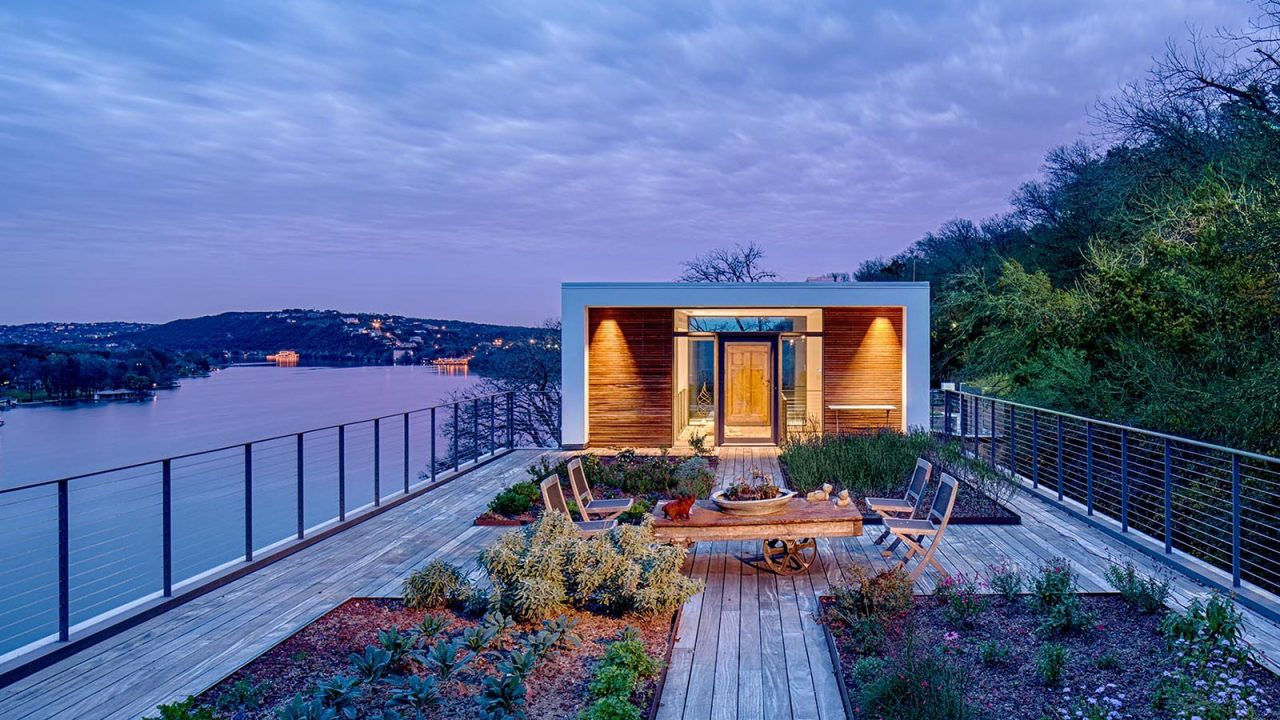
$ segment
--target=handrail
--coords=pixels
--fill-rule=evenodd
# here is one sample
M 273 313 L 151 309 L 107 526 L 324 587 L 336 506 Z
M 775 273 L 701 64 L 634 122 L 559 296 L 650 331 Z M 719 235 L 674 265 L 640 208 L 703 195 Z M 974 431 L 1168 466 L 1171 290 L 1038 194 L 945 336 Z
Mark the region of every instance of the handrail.
M 1038 407 L 971 392 L 949 389 L 941 391 L 941 402 L 930 409 L 935 431 L 959 441 L 967 454 L 1016 479 L 1032 495 L 1067 512 L 1151 556 L 1174 566 L 1206 585 L 1239 594 L 1239 601 L 1272 619 L 1280 622 L 1280 547 L 1273 529 L 1280 524 L 1280 458 L 1170 434 Z
M 957 390 L 944 390 L 943 392 L 955 394 L 961 396 L 995 401 L 1001 404 L 1054 415 L 1089 423 L 1096 426 L 1108 426 L 1119 430 L 1134 431 L 1147 435 L 1198 446 L 1218 451 L 1271 463 L 1280 463 L 1280 457 L 1276 457 L 1244 450 L 1218 445 L 1193 438 L 1140 428 L 1119 423 L 1074 414 L 1067 412 L 1047 409 L 979 393 Z
M 510 393 L 498 392 L 464 398 L 450 402 L 371 417 L 286 433 L 274 436 L 236 442 L 225 446 L 180 454 L 99 470 L 48 480 L 9 487 L 0 488 L 0 495 L 7 493 L 78 480 L 110 473 L 139 468 L 164 462 L 178 460 L 240 448 L 248 444 L 259 444 L 319 432 L 399 417 L 408 414 L 414 414 L 474 401 L 487 400 L 505 396 Z

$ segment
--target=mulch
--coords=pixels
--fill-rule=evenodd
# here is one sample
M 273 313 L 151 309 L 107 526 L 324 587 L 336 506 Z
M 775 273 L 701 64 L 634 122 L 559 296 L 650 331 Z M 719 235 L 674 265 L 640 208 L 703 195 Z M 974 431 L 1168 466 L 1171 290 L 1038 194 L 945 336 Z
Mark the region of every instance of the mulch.
M 913 610 L 888 625 L 886 647 L 902 642 L 909 617 L 914 619 L 915 644 L 922 649 L 940 648 L 967 673 L 967 698 L 988 717 L 1010 720 L 1060 718 L 1055 708 L 1069 706 L 1065 698 L 1084 700 L 1110 684 L 1107 694 L 1124 697 L 1123 717 L 1133 720 L 1158 720 L 1165 716 L 1152 708 L 1152 696 L 1164 672 L 1175 669 L 1178 663 L 1159 632 L 1160 616 L 1141 613 L 1115 595 L 1081 595 L 1082 606 L 1096 617 L 1095 627 L 1051 639 L 1067 648 L 1069 655 L 1062 683 L 1047 687 L 1036 673 L 1036 656 L 1043 642 L 1034 632 L 1042 620 L 1023 596 L 1011 602 L 992 595 L 988 609 L 977 617 L 972 629 L 957 629 L 947 621 L 936 601 L 930 597 L 915 597 Z M 842 673 L 856 710 L 859 690 L 851 670 L 864 650 L 845 626 L 834 622 L 828 625 L 836 642 Z M 1250 662 L 1245 677 L 1257 681 L 1267 697 L 1280 699 L 1280 679 L 1262 666 Z M 1009 658 L 996 665 L 985 665 L 980 661 L 978 647 L 982 641 L 994 641 L 1010 650 Z M 1113 669 L 1099 669 L 1097 659 L 1109 653 L 1118 661 Z
M 287 703 L 297 693 L 309 694 L 315 684 L 338 675 L 350 674 L 349 656 L 376 642 L 377 630 L 394 626 L 406 631 L 418 624 L 429 611 L 443 616 L 451 621 L 443 636 L 456 637 L 478 621 L 451 610 L 414 610 L 406 608 L 401 600 L 388 598 L 356 598 L 336 607 L 197 697 L 199 702 L 211 705 L 239 680 L 270 684 L 260 708 L 246 712 L 245 720 L 271 720 L 276 706 Z M 576 611 L 565 614 L 579 621 L 573 631 L 583 640 L 578 648 L 565 648 L 541 661 L 527 682 L 528 715 L 532 718 L 571 720 L 588 704 L 591 673 L 608 643 L 616 640 L 628 624 L 640 630 L 649 653 L 660 658 L 667 656 L 672 618 L 626 619 Z M 458 677 L 442 684 L 442 702 L 425 717 L 454 720 L 479 717 L 477 701 L 481 679 L 492 671 L 490 660 L 482 658 L 464 668 Z M 390 695 L 385 683 L 362 698 L 358 717 L 375 716 Z M 642 682 L 631 700 L 643 708 L 654 702 L 655 681 Z M 428 675 L 429 671 L 408 660 L 400 674 Z M 537 624 L 515 628 L 516 633 L 539 629 Z

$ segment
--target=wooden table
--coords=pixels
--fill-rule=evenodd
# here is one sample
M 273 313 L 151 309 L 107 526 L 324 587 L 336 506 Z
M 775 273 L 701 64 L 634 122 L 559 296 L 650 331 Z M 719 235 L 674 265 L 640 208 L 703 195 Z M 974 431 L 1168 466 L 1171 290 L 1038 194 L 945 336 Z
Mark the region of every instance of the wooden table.
M 796 575 L 807 571 L 817 554 L 816 539 L 822 537 L 860 536 L 862 532 L 862 515 L 855 504 L 840 508 L 832 501 L 810 502 L 798 497 L 789 501 L 780 512 L 757 516 L 732 515 L 724 512 L 712 500 L 700 500 L 692 507 L 689 520 L 668 520 L 662 511 L 663 502 L 653 509 L 653 524 L 655 535 L 661 541 L 688 544 L 711 541 L 760 540 L 765 563 L 772 571 L 785 575 Z

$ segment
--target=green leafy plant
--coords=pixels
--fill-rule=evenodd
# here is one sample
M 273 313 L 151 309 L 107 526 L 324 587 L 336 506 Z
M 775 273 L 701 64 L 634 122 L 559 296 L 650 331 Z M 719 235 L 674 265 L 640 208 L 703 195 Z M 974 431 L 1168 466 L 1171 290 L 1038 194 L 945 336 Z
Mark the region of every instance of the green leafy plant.
M 1069 656 L 1069 652 L 1062 644 L 1048 642 L 1041 645 L 1037 652 L 1035 664 L 1037 674 L 1044 684 L 1051 686 L 1059 684 L 1063 677 Z
M 260 708 L 265 695 L 271 688 L 271 682 L 254 683 L 247 679 L 239 679 L 230 688 L 219 695 L 215 703 L 215 708 L 220 712 L 233 711 L 245 711 L 256 710 Z
M 605 665 L 596 672 L 590 684 L 589 689 L 593 697 L 597 698 L 614 696 L 628 699 L 634 690 L 637 679 L 637 673 L 629 668 L 613 665 Z
M 1095 666 L 1100 670 L 1117 670 L 1122 667 L 1122 663 L 1118 654 L 1113 651 L 1107 651 L 1100 655 L 1095 660 Z
M 331 709 L 336 713 L 350 720 L 355 720 L 357 713 L 356 703 L 363 696 L 364 692 L 360 686 L 361 680 L 355 677 L 345 676 L 340 675 L 321 682 L 316 687 L 314 697 L 322 703 L 324 707 Z
M 522 680 L 515 675 L 502 675 L 500 676 L 486 676 L 482 681 L 481 692 L 477 699 L 482 712 L 489 714 L 502 713 L 498 716 L 516 719 L 525 717 L 525 709 L 527 689 Z
M 640 710 L 625 699 L 613 696 L 596 699 L 581 715 L 582 720 L 641 720 L 642 716 Z
M 406 655 L 416 644 L 417 638 L 414 634 L 402 632 L 399 628 L 392 627 L 378 630 L 377 637 L 378 645 L 390 654 L 390 665 L 398 665 Z
M 440 640 L 435 643 L 428 652 L 416 654 L 415 659 L 435 672 L 441 681 L 447 681 L 456 673 L 470 662 L 474 655 L 464 655 L 460 656 L 461 646 L 457 641 Z
M 496 514 L 509 517 L 513 517 L 531 511 L 535 504 L 540 498 L 540 487 L 538 482 L 530 480 L 516 483 L 499 492 L 489 503 L 488 509 Z
M 984 665 L 988 666 L 1001 664 L 1007 661 L 1011 655 L 1011 651 L 1006 643 L 994 640 L 985 640 L 978 643 L 978 648 L 979 660 Z
M 523 650 L 511 650 L 495 665 L 500 672 L 518 677 L 522 680 L 526 680 L 532 673 L 538 663 L 540 656 L 535 650 L 527 649 Z
M 1078 593 L 1078 583 L 1076 574 L 1069 560 L 1060 556 L 1042 563 L 1038 573 L 1032 577 L 1031 586 L 1037 609 L 1045 613 Z
M 193 697 L 189 697 L 181 701 L 157 706 L 158 718 L 148 718 L 143 720 L 217 720 L 212 709 L 198 705 Z
M 404 602 L 407 607 L 417 609 L 434 609 L 441 608 L 456 600 L 467 586 L 466 578 L 457 566 L 441 560 L 435 560 L 415 571 L 404 581 L 403 588 Z
M 859 685 L 863 685 L 872 681 L 881 674 L 886 665 L 885 659 L 875 655 L 869 655 L 857 659 L 852 668 L 851 672 L 854 679 Z
M 392 698 L 398 705 L 418 711 L 424 711 L 434 706 L 439 702 L 440 694 L 437 679 L 433 676 L 421 677 L 412 675 L 403 679 L 392 694 Z
M 648 653 L 640 640 L 625 640 L 612 643 L 608 646 L 603 661 L 605 665 L 627 669 L 635 673 L 637 677 L 646 678 L 656 677 L 662 666 L 662 662 Z
M 715 473 L 710 467 L 708 460 L 702 457 L 696 457 L 685 460 L 678 465 L 674 474 L 675 483 L 671 494 L 676 497 L 694 496 L 696 498 L 705 498 L 709 496 L 715 482 Z
M 967 678 L 965 671 L 943 652 L 926 652 L 917 647 L 913 631 L 909 626 L 901 648 L 893 662 L 881 664 L 877 673 L 860 685 L 859 703 L 865 716 L 898 720 L 969 720 L 979 716 L 964 697 Z
M 481 653 L 488 649 L 495 636 L 495 631 L 482 625 L 470 628 L 462 633 L 461 640 L 464 646 L 473 653 Z
M 349 658 L 351 668 L 360 681 L 371 684 L 381 681 L 389 672 L 391 668 L 391 653 L 375 645 L 368 645 L 362 654 L 352 653 Z
M 277 708 L 274 713 L 276 720 L 337 720 L 338 714 L 334 709 L 325 707 L 319 699 L 308 699 L 299 693 L 292 698 L 289 703 Z
M 968 628 L 973 626 L 975 618 L 987 609 L 988 603 L 986 596 L 982 594 L 982 580 L 962 572 L 940 579 L 935 586 L 934 595 L 943 608 L 943 613 L 948 622 L 958 627 Z
M 893 615 L 906 611 L 912 604 L 913 584 L 907 572 L 897 567 L 881 571 L 869 576 L 863 575 L 860 567 L 853 566 L 852 571 L 859 575 L 846 586 L 834 588 L 832 592 L 834 612 L 837 618 L 852 623 L 860 618 Z
M 1163 610 L 1170 593 L 1172 578 L 1168 571 L 1157 571 L 1156 575 L 1146 576 L 1138 572 L 1133 562 L 1128 560 L 1121 564 L 1112 563 L 1105 569 L 1104 574 L 1110 586 L 1118 591 L 1124 601 L 1134 606 L 1144 613 L 1154 614 Z
M 1012 601 L 1022 592 L 1024 582 L 1023 574 L 1017 566 L 1004 561 L 996 564 L 991 564 L 988 568 L 988 583 L 991 589 L 1007 601 Z
M 444 616 L 432 613 L 427 613 L 419 624 L 415 626 L 414 630 L 416 634 L 418 644 L 428 643 L 441 633 L 445 631 L 450 624 L 450 620 Z
M 1239 654 L 1243 649 L 1244 616 L 1229 598 L 1217 593 L 1212 593 L 1206 598 L 1197 598 L 1191 601 L 1184 611 L 1171 613 L 1164 618 L 1161 624 L 1162 633 L 1171 646 L 1180 641 L 1186 644 L 1194 654 L 1203 655 L 1217 648 L 1226 648 Z

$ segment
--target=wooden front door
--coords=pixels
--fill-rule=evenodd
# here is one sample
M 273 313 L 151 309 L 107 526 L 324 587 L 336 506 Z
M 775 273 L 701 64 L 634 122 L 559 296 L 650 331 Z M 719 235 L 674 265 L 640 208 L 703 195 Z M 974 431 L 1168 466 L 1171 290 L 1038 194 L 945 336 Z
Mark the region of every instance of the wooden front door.
M 772 396 L 771 369 L 772 349 L 771 342 L 725 342 L 725 425 L 768 428 L 771 424 L 772 412 Z M 767 430 L 760 435 L 769 434 Z

